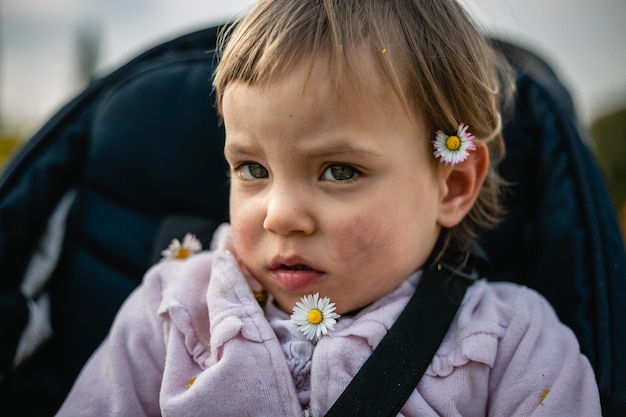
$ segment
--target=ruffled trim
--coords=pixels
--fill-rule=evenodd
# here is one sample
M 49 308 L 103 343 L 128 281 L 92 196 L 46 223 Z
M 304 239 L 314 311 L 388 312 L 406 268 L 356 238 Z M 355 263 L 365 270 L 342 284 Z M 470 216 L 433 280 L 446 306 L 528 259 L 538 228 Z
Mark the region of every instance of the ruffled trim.
M 152 284 L 154 300 L 159 305 L 158 314 L 165 318 L 164 329 L 166 334 L 174 329 L 180 333 L 185 347 L 189 354 L 202 370 L 218 361 L 221 347 L 228 341 L 240 335 L 245 338 L 257 342 L 264 340 L 267 333 L 258 329 L 263 313 L 238 269 L 236 261 L 227 250 L 219 250 L 215 252 L 204 252 L 181 262 L 159 264 L 160 273 L 155 274 L 157 281 Z M 226 291 L 231 297 L 218 296 L 214 293 Z M 266 322 L 264 326 L 271 330 Z M 210 299 L 212 303 L 205 304 Z M 182 281 L 187 283 L 180 285 Z
M 168 333 L 175 328 L 183 337 L 184 344 L 189 354 L 203 370 L 210 365 L 210 330 L 206 318 L 208 314 L 206 306 L 196 301 L 197 295 L 206 293 L 208 284 L 208 277 L 211 272 L 214 255 L 208 252 L 204 252 L 180 262 L 159 263 L 154 269 L 160 272 L 151 275 L 156 278 L 149 287 L 148 296 L 158 303 L 158 313 L 164 320 L 164 327 L 165 337 L 168 338 Z M 181 285 L 182 280 L 186 283 Z
M 288 367 L 295 384 L 296 391 L 300 404 L 304 407 L 309 406 L 311 389 L 310 386 L 310 376 L 312 364 L 312 358 L 314 350 L 314 345 L 308 340 L 304 340 L 303 334 L 297 329 L 293 325 L 288 314 L 281 311 L 272 303 L 268 303 L 266 310 L 266 316 L 276 335 L 286 359 Z
M 189 354 L 202 370 L 219 360 L 221 347 L 230 340 L 239 336 L 255 342 L 260 342 L 274 336 L 268 323 L 264 321 L 264 314 L 238 269 L 235 259 L 228 251 L 219 250 L 214 253 L 206 253 L 176 264 L 167 271 L 168 279 L 164 280 L 163 297 L 159 310 L 160 315 L 169 317 L 169 322 L 166 326 L 174 327 L 183 337 L 185 347 Z M 192 280 L 193 284 L 188 286 L 168 285 L 181 279 Z M 197 297 L 203 293 L 205 300 L 212 300 L 207 306 Z M 227 293 L 230 297 L 223 297 L 223 292 Z M 182 292 L 183 287 L 188 290 Z
M 452 373 L 456 367 L 462 366 L 471 361 L 485 364 L 491 367 L 494 365 L 497 354 L 499 336 L 492 334 L 474 334 L 460 341 L 459 345 L 451 346 L 441 346 L 433 358 L 431 363 L 425 373 L 430 376 L 446 377 Z
M 486 281 L 480 280 L 469 288 L 454 321 L 432 360 L 425 373 L 430 376 L 445 377 L 451 374 L 455 368 L 460 367 L 471 361 L 494 367 L 500 340 L 504 335 L 512 314 L 510 307 L 499 298 L 488 285 Z
M 168 307 L 168 312 L 172 325 L 176 327 L 184 337 L 184 343 L 187 350 L 192 358 L 199 366 L 203 370 L 209 367 L 211 363 L 211 357 L 210 344 L 209 340 L 203 341 L 199 339 L 191 317 L 186 308 L 180 304 L 173 304 Z

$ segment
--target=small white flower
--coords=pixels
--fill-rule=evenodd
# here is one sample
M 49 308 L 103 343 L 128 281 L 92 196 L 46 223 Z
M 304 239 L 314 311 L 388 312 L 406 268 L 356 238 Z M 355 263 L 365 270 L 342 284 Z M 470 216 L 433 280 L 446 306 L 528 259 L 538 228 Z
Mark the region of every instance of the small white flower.
M 173 239 L 168 248 L 161 252 L 162 260 L 166 260 L 185 259 L 194 254 L 202 250 L 201 242 L 192 233 L 187 233 L 184 237 L 182 244 L 178 239 Z
M 303 333 L 306 338 L 310 340 L 317 340 L 323 335 L 327 334 L 328 331 L 333 329 L 340 315 L 335 312 L 335 304 L 330 302 L 330 298 L 326 297 L 320 298 L 318 293 L 311 295 L 306 295 L 294 306 L 291 321 L 298 326 L 299 330 Z
M 469 155 L 468 151 L 477 149 L 473 141 L 475 137 L 469 132 L 467 132 L 468 126 L 461 123 L 457 131 L 456 135 L 447 135 L 440 130 L 437 131 L 436 135 L 436 139 L 432 142 L 435 148 L 434 155 L 447 165 L 454 165 L 464 161 Z

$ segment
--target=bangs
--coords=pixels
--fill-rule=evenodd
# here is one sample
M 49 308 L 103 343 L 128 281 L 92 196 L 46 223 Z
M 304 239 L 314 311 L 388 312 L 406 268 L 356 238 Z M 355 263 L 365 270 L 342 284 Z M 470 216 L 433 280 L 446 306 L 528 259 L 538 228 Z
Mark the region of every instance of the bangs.
M 325 62 L 329 81 L 338 95 L 343 88 L 350 88 L 357 93 L 368 89 L 369 84 L 361 69 L 363 62 L 363 53 L 369 53 L 374 56 L 391 87 L 408 109 L 405 91 L 400 81 L 399 72 L 390 57 L 396 55 L 391 45 L 398 45 L 401 40 L 400 34 L 388 28 L 382 29 L 383 22 L 390 21 L 384 17 L 392 8 L 384 7 L 373 11 L 367 2 L 340 0 L 351 5 L 339 7 L 332 1 L 316 1 L 296 2 L 280 0 L 261 1 L 249 16 L 227 28 L 220 35 L 220 44 L 225 46 L 219 51 L 220 61 L 213 83 L 217 98 L 217 107 L 220 114 L 223 92 L 227 85 L 233 82 L 240 82 L 247 85 L 266 86 L 308 60 L 312 72 L 314 63 Z M 381 33 L 391 34 L 394 39 L 383 39 Z

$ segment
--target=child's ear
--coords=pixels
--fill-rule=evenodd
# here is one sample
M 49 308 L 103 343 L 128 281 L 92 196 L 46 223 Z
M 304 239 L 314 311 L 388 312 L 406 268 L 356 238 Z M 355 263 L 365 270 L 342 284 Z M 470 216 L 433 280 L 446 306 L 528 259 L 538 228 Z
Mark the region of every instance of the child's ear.
M 454 166 L 442 166 L 440 172 L 440 185 L 441 183 L 440 206 L 438 221 L 441 226 L 448 228 L 456 226 L 465 217 L 472 207 L 478 195 L 488 171 L 489 163 L 489 154 L 486 145 L 475 141 L 476 149 L 470 153 L 466 160 Z

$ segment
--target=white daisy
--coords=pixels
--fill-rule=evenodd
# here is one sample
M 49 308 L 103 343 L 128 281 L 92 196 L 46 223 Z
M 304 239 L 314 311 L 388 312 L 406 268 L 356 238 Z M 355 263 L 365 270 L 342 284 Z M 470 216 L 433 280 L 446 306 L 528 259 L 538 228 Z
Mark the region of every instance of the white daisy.
M 184 237 L 182 244 L 178 239 L 173 239 L 168 248 L 161 252 L 162 260 L 166 260 L 185 259 L 194 254 L 202 250 L 201 242 L 192 233 L 187 233 Z
M 476 149 L 474 142 L 473 143 L 475 137 L 469 132 L 467 132 L 468 126 L 461 123 L 457 131 L 456 135 L 447 135 L 440 130 L 437 131 L 436 135 L 436 139 L 432 142 L 435 148 L 434 155 L 447 165 L 454 165 L 464 161 L 469 155 L 468 151 Z
M 306 295 L 294 306 L 291 321 L 298 326 L 299 329 L 307 339 L 316 341 L 323 335 L 327 334 L 328 331 L 333 329 L 340 315 L 335 312 L 335 304 L 330 302 L 328 297 L 320 298 L 318 293 L 311 295 Z

